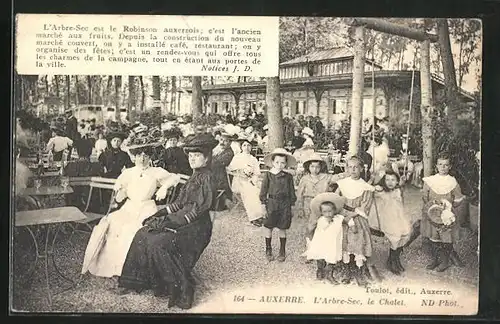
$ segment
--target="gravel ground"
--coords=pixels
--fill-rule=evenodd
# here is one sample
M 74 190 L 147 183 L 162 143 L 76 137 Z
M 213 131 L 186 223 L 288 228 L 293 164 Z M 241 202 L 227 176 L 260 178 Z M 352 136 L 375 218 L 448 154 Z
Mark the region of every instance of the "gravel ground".
M 315 264 L 306 264 L 300 256 L 304 248 L 302 233 L 306 221 L 294 218 L 287 240 L 287 260 L 283 263 L 266 261 L 264 255 L 264 240 L 260 229 L 249 224 L 241 206 L 237 206 L 230 212 L 219 212 L 215 218 L 212 240 L 195 267 L 195 276 L 198 282 L 194 306 L 189 312 L 198 313 L 253 312 L 258 309 L 262 312 L 336 313 L 353 312 L 363 313 L 366 308 L 333 307 L 311 307 L 299 310 L 294 304 L 260 304 L 257 309 L 251 300 L 241 304 L 234 301 L 234 295 L 245 295 L 247 299 L 253 297 L 258 298 L 264 294 L 298 294 L 310 299 L 312 295 L 360 296 L 365 293 L 355 285 L 334 287 L 315 279 Z M 384 238 L 373 237 L 375 249 L 375 264 L 385 278 L 380 287 L 397 287 L 403 284 L 407 287 L 453 289 L 454 298 L 469 298 L 472 303 L 477 296 L 478 275 L 477 234 L 465 233 L 464 238 L 455 246 L 467 265 L 463 268 L 452 267 L 441 274 L 424 269 L 430 259 L 423 251 L 420 237 L 402 253 L 402 261 L 407 270 L 404 276 L 396 276 L 387 272 L 384 265 L 388 252 L 389 245 Z M 186 312 L 176 308 L 168 309 L 166 300 L 154 297 L 151 292 L 120 296 L 115 294 L 116 280 L 85 276 L 77 287 L 60 293 L 53 297 L 52 311 L 65 312 L 104 312 L 179 313 Z M 18 275 L 14 282 L 13 304 L 15 309 L 22 311 L 49 311 L 44 288 L 43 272 L 41 267 L 28 277 Z M 76 277 L 80 269 L 88 234 L 80 233 L 67 243 L 68 236 L 63 236 L 55 257 L 64 274 Z M 405 199 L 407 211 L 414 220 L 420 217 L 420 198 L 418 190 L 407 190 Z M 53 277 L 52 286 L 62 290 L 67 284 Z M 279 241 L 276 232 L 273 241 L 274 250 L 278 251 Z M 383 309 L 378 308 L 368 313 L 384 313 Z M 420 313 L 423 307 L 417 307 L 411 312 Z M 450 311 L 440 306 L 437 312 Z M 421 303 L 419 298 L 411 307 Z

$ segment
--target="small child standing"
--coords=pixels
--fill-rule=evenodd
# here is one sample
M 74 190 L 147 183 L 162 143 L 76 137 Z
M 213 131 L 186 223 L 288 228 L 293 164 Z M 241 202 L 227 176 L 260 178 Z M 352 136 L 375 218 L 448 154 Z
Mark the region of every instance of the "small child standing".
M 274 228 L 278 228 L 280 241 L 280 248 L 277 260 L 281 262 L 285 261 L 286 255 L 285 251 L 286 241 L 286 231 L 291 227 L 292 207 L 297 200 L 295 192 L 293 176 L 283 170 L 286 168 L 292 168 L 296 166 L 296 160 L 289 152 L 281 148 L 277 148 L 264 158 L 264 163 L 272 169 L 264 174 L 259 197 L 267 214 L 263 222 L 265 234 L 266 252 L 266 257 L 269 262 L 274 260 L 271 246 L 272 232 Z
M 305 217 L 307 220 L 307 226 L 305 235 L 307 244 L 309 243 L 313 236 L 319 214 L 311 212 L 310 207 L 312 199 L 321 193 L 329 191 L 331 185 L 342 178 L 347 176 L 344 174 L 332 175 L 328 174 L 328 169 L 326 163 L 319 154 L 315 153 L 307 158 L 303 163 L 304 169 L 304 174 L 300 181 L 297 191 L 297 202 L 299 215 L 299 219 Z
M 338 262 L 342 260 L 343 226 L 342 224 L 344 217 L 340 212 L 343 208 L 345 202 L 344 198 L 334 193 L 326 192 L 318 195 L 311 201 L 311 209 L 313 213 L 319 215 L 313 237 L 308 247 L 306 254 L 308 259 L 317 260 L 317 268 L 316 277 L 320 280 L 326 278 L 331 284 L 338 285 L 339 283 L 333 276 L 334 267 Z
M 389 168 L 375 187 L 374 202 L 369 217 L 369 223 L 371 227 L 384 233 L 384 235 L 390 242 L 389 256 L 386 264 L 389 271 L 399 276 L 405 270 L 400 261 L 400 255 L 404 246 L 407 242 L 410 236 L 412 230 L 410 221 L 404 212 L 403 203 L 403 193 L 401 188 L 404 183 L 404 178 L 400 178 L 398 173 Z
M 423 178 L 424 185 L 423 190 L 423 200 L 424 204 L 422 213 L 421 230 L 422 236 L 430 239 L 433 260 L 427 267 L 427 269 L 441 272 L 450 267 L 451 263 L 459 266 L 463 264 L 457 253 L 453 248 L 453 243 L 458 239 L 459 231 L 459 223 L 455 220 L 448 224 L 444 221 L 431 219 L 429 213 L 431 206 L 443 204 L 446 205 L 446 209 L 454 215 L 465 197 L 462 193 L 460 186 L 454 177 L 449 175 L 450 165 L 450 160 L 448 156 L 444 154 L 440 154 L 437 159 L 437 174 Z M 440 217 L 445 218 L 446 213 Z
M 350 177 L 337 181 L 338 187 L 337 192 L 347 199 L 343 209 L 344 222 L 343 272 L 347 275 L 343 282 L 348 283 L 355 278 L 359 286 L 367 286 L 366 274 L 367 270 L 375 275 L 376 272 L 373 265 L 368 261 L 372 254 L 372 243 L 368 217 L 373 199 L 373 195 L 374 187 L 365 182 L 361 177 L 361 172 L 363 168 L 363 164 L 359 157 L 353 156 L 347 160 L 347 167 Z

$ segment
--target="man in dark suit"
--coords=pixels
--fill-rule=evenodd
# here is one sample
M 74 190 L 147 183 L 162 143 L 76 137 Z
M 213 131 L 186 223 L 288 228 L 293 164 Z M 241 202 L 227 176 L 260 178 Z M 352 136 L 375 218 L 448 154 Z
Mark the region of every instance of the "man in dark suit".
M 73 113 L 71 109 L 69 109 L 65 111 L 66 115 L 66 119 L 65 132 L 67 137 L 71 139 L 74 143 L 78 140 L 80 139 L 80 135 L 78 131 L 78 124 L 77 120 L 73 115 Z M 68 160 L 72 159 L 71 158 L 72 150 L 72 146 L 68 148 Z

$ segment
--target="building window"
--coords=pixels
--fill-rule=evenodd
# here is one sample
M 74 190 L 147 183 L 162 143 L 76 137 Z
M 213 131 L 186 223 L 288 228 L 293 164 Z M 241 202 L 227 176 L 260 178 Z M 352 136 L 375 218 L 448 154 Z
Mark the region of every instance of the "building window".
M 336 104 L 336 100 L 334 99 L 329 99 L 329 105 L 330 109 L 334 115 L 335 114 L 337 113 L 336 110 L 337 112 Z
M 213 102 L 212 107 L 212 109 L 213 113 L 217 114 L 218 112 L 218 104 L 217 102 Z
M 352 73 L 353 65 L 353 61 L 346 61 L 346 69 L 345 73 Z
M 304 115 L 306 114 L 305 107 L 306 109 L 306 104 L 305 100 L 297 100 L 299 101 L 295 101 L 295 108 L 294 106 L 295 111 L 295 115 Z
M 223 113 L 225 113 L 229 112 L 229 108 L 230 106 L 229 102 L 224 102 L 223 105 Z
M 345 115 L 347 112 L 347 100 L 345 99 L 330 99 L 334 102 L 334 106 L 333 113 L 336 115 Z

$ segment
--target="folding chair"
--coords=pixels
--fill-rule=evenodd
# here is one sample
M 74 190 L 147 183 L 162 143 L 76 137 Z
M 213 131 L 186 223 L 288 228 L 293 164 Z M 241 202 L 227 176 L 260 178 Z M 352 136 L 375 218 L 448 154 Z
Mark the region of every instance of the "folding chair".
M 78 187 L 86 187 L 90 185 L 91 181 L 91 177 L 69 177 L 69 186 L 73 188 Z M 82 200 L 82 205 L 86 205 L 87 203 Z
M 115 186 L 116 179 L 99 177 L 91 177 L 89 185 L 89 192 L 85 208 L 83 212 L 85 214 L 86 218 L 83 220 L 75 222 L 76 224 L 74 228 L 73 227 L 73 232 L 78 231 L 78 225 L 84 225 L 92 231 L 93 228 L 90 223 L 103 217 L 109 214 L 113 204 L 115 197 L 114 184 Z M 100 189 L 111 190 L 112 192 L 107 212 L 104 214 L 89 212 L 88 210 L 93 197 L 92 194 L 96 192 L 95 188 Z
M 233 191 L 233 198 L 235 201 L 235 203 L 231 209 L 233 209 L 237 207 L 238 205 L 242 205 L 243 204 L 241 196 L 241 194 L 238 194 Z M 232 190 L 232 183 L 236 174 L 232 172 L 227 172 L 227 176 L 229 185 Z

